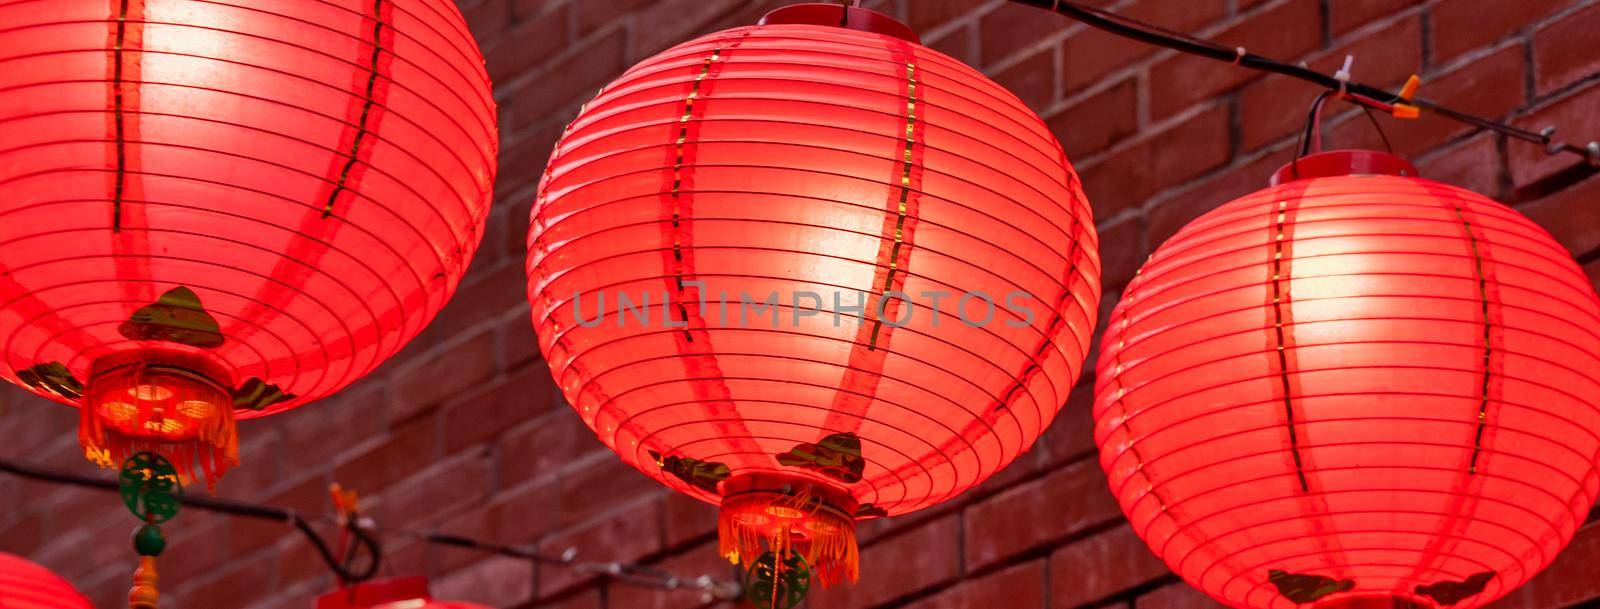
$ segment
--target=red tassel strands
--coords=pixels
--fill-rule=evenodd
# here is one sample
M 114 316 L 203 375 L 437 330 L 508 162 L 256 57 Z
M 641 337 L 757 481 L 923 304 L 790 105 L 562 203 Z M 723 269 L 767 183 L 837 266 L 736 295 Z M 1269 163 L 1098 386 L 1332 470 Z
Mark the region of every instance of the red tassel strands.
M 91 603 L 68 582 L 48 569 L 17 556 L 0 553 L 0 609 L 93 609 Z
M 1189 224 L 1155 252 L 1122 297 L 1103 338 L 1096 401 L 1097 438 L 1111 486 L 1137 531 L 1182 578 L 1231 607 L 1272 609 L 1308 606 L 1320 609 L 1478 607 L 1507 594 L 1547 566 L 1580 526 L 1600 491 L 1600 303 L 1586 275 L 1546 232 L 1515 211 L 1472 192 L 1419 178 L 1405 161 L 1375 153 L 1332 152 L 1304 159 L 1280 173 L 1277 185 L 1226 204 Z
M 721 506 L 722 553 L 748 567 L 767 551 L 799 553 L 824 583 L 857 579 L 856 520 L 911 512 L 952 498 L 998 471 L 1030 445 L 1053 418 L 1081 370 L 1099 299 L 1096 232 L 1076 176 L 1046 126 L 1014 96 L 958 61 L 916 43 L 908 28 L 876 13 L 829 4 L 794 6 L 769 15 L 762 25 L 718 32 L 670 49 L 633 67 L 586 106 L 558 143 L 537 197 L 529 246 L 530 300 L 540 343 L 557 381 L 585 422 L 627 462 L 675 489 Z
M 187 476 L 212 480 L 238 461 L 233 421 L 289 410 L 331 394 L 378 366 L 425 326 L 453 291 L 476 248 L 491 196 L 497 142 L 494 107 L 481 57 L 454 4 L 445 0 L 341 0 L 322 2 L 242 0 L 41 0 L 0 5 L 0 357 L 0 375 L 54 400 L 83 408 L 81 439 L 91 459 L 109 465 L 140 449 L 161 452 Z

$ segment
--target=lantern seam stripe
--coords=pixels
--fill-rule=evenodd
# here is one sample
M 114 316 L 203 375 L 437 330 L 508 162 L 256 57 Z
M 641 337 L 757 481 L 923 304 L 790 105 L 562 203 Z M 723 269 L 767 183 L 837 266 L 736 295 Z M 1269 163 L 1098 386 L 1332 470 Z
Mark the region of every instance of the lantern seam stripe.
M 1041 201 L 1029 203 L 973 181 L 955 172 L 919 165 L 920 170 L 947 178 L 956 183 L 992 194 L 997 198 L 1013 205 L 1058 230 L 1063 238 L 1072 238 L 1067 229 L 1071 222 L 1059 222 L 1042 213 L 1038 206 L 1042 202 L 1054 202 L 1056 208 L 1069 217 L 1091 212 L 1086 206 L 1079 206 L 1077 210 L 1066 207 L 1052 195 L 1041 190 L 1024 180 L 1014 180 L 1012 184 L 1037 194 Z M 840 177 L 880 185 L 890 184 L 883 181 L 851 174 L 762 164 L 701 163 L 697 167 L 727 169 L 766 169 L 794 173 Z M 757 144 L 834 152 L 876 160 L 900 162 L 896 159 L 858 151 L 792 142 L 772 142 L 756 140 L 700 140 L 699 144 Z M 557 188 L 563 196 L 584 187 L 631 175 L 652 173 L 671 167 L 665 165 L 657 167 L 645 167 L 589 180 L 569 180 L 578 183 L 564 188 Z M 578 167 L 626 154 L 665 147 L 658 144 L 610 152 L 605 155 L 585 159 Z M 932 196 L 948 202 L 951 198 L 915 186 L 910 193 L 925 196 Z M 558 183 L 567 177 L 567 172 L 552 175 L 552 184 Z M 985 166 L 1004 175 L 1003 169 Z M 1061 194 L 1072 195 L 1070 191 Z
M 1055 281 L 1056 287 L 1063 288 L 1071 283 L 1064 283 L 1026 256 L 1013 252 L 1011 247 L 1005 247 L 985 235 L 966 232 L 952 225 L 919 219 L 920 223 L 940 229 L 946 234 L 966 239 L 993 249 L 996 256 L 1006 256 L 1037 271 L 1038 276 Z M 538 235 L 542 237 L 557 231 L 562 224 L 584 215 L 610 216 L 611 212 L 600 209 L 620 205 L 624 206 L 650 199 L 652 195 L 642 195 L 607 201 L 562 213 L 557 220 L 542 227 Z M 865 236 L 875 236 L 869 233 L 841 228 L 836 225 L 811 224 L 778 219 L 725 216 L 702 218 L 715 221 L 759 222 L 818 228 Z M 784 194 L 785 197 L 862 210 L 878 210 L 873 207 L 841 200 Z M 774 193 L 753 191 L 695 190 L 696 194 L 742 195 L 769 195 Z M 659 223 L 659 221 L 641 221 L 624 224 L 611 224 L 597 232 L 606 232 Z M 1030 233 L 1016 229 L 1009 235 L 993 235 L 997 237 L 1030 238 Z M 557 251 L 568 243 L 584 237 L 562 240 L 562 245 L 552 248 L 544 248 L 546 254 Z M 1087 280 L 1090 272 L 1075 268 L 1074 278 Z M 1070 259 L 1050 250 L 1049 255 L 1064 263 Z M 928 249 L 953 260 L 962 260 L 936 250 Z M 1035 238 L 1035 243 L 1045 249 L 1049 246 Z M 529 261 L 526 266 L 531 267 L 533 263 Z M 968 263 L 977 268 L 983 267 Z
M 225 156 L 259 163 L 329 184 L 334 183 L 300 168 L 282 164 L 266 158 L 246 156 L 236 153 L 167 142 L 141 141 L 137 143 L 144 147 L 162 147 L 196 151 Z M 264 194 L 287 201 L 294 200 L 274 193 L 241 187 L 237 184 L 203 179 L 198 176 L 157 173 L 149 171 L 128 172 L 140 176 L 150 176 L 205 183 Z M 475 236 L 472 231 L 458 235 L 451 227 L 451 221 L 436 207 L 428 206 L 441 226 L 450 230 L 449 238 L 456 249 L 466 250 Z M 1 181 L 0 185 L 6 185 L 23 179 L 56 173 L 107 171 L 103 169 L 66 167 L 59 167 L 30 174 L 20 175 Z M 383 169 L 367 165 L 368 168 L 392 180 L 395 187 L 413 196 L 414 200 L 430 201 L 405 180 L 389 176 Z M 93 143 L 103 140 L 56 141 L 50 144 L 79 143 Z M 484 215 L 467 211 L 464 219 L 472 222 Z M 368 193 L 356 193 L 359 198 L 374 200 Z M 449 268 L 447 261 L 440 259 L 441 268 Z M 0 151 L 0 155 L 16 151 L 15 150 Z
M 1140 320 L 1134 323 L 1143 323 L 1153 314 L 1239 290 L 1266 286 L 1258 283 L 1238 283 L 1202 294 L 1184 297 L 1181 301 L 1164 305 L 1139 314 Z M 1433 273 L 1410 272 L 1368 272 L 1364 273 L 1324 273 L 1304 278 L 1322 280 L 1349 277 L 1413 277 L 1469 281 L 1471 277 Z M 1158 294 L 1191 283 L 1249 269 L 1248 264 L 1185 277 L 1179 281 L 1153 293 Z M 1572 284 L 1551 276 L 1538 269 L 1507 262 L 1499 262 L 1502 266 L 1549 279 L 1560 288 L 1577 290 Z M 1495 283 L 1496 287 L 1503 289 L 1517 289 L 1521 292 L 1543 296 L 1546 301 L 1575 305 L 1586 304 L 1586 300 L 1564 298 L 1545 294 L 1523 287 Z M 1424 252 L 1401 251 L 1322 254 L 1298 257 L 1308 260 L 1378 254 L 1428 254 Z M 1461 299 L 1431 295 L 1418 295 L 1427 298 L 1444 300 Z M 1433 256 L 1441 258 L 1465 258 L 1460 256 L 1439 254 Z M 1352 295 L 1339 298 L 1358 298 L 1362 295 Z M 1595 320 L 1600 321 L 1600 316 L 1591 315 Z M 1404 296 L 1403 293 L 1389 296 Z M 1311 239 L 1301 238 L 1305 242 Z
M 689 122 L 692 117 L 695 99 L 699 96 L 703 82 L 709 74 L 712 66 L 720 57 L 722 49 L 719 47 L 706 57 L 699 73 L 693 82 L 692 89 L 684 99 L 684 113 L 678 121 L 680 125 L 675 145 L 671 198 L 673 205 L 670 218 L 673 229 L 673 257 L 676 262 L 673 279 L 680 297 L 684 295 L 682 240 L 682 229 L 680 223 L 682 207 L 680 201 L 683 176 L 683 163 L 685 156 L 685 147 L 689 134 Z M 686 306 L 680 298 L 677 308 L 685 325 L 682 332 L 686 341 L 695 342 L 689 327 L 690 317 Z
M 360 96 L 338 86 L 276 67 L 249 63 L 245 61 L 155 49 L 143 49 L 140 54 L 148 56 L 166 56 L 188 58 L 247 67 L 318 85 L 360 99 Z M 412 95 L 420 108 L 432 109 L 460 132 L 465 140 L 477 139 L 468 127 L 457 120 L 460 112 L 448 111 L 438 105 L 433 97 L 390 79 L 384 79 L 387 84 Z M 32 59 L 54 55 L 62 55 L 104 52 L 104 49 L 77 49 L 59 50 L 0 58 L 0 64 L 15 60 Z M 186 27 L 236 36 L 258 38 L 262 40 L 278 43 L 283 41 L 224 30 L 155 22 L 147 22 L 154 25 Z M 345 63 L 350 63 L 322 52 L 286 43 L 282 44 L 304 50 Z M 497 133 L 496 129 L 479 124 L 483 136 L 491 136 Z M 479 153 L 480 159 L 489 162 L 484 150 L 475 146 L 464 146 Z M 109 82 L 109 80 L 91 80 L 58 82 Z M 378 104 L 375 106 L 393 112 L 388 106 Z M 164 83 L 173 86 L 187 86 L 180 83 Z M 244 97 L 259 99 L 255 96 L 239 94 Z M 148 23 L 143 21 L 129 21 L 140 24 Z M 13 88 L 38 84 L 30 83 Z M 192 87 L 197 89 L 212 90 L 202 87 Z M 458 147 L 445 146 L 452 150 Z
M 957 84 L 1017 111 L 1031 111 L 1008 90 L 978 85 L 981 74 L 964 64 L 959 63 L 936 50 L 930 49 L 935 52 L 922 54 L 923 60 L 932 59 L 943 63 L 940 67 L 949 69 L 951 73 L 943 75 L 949 82 Z M 835 57 L 854 63 L 864 60 L 893 67 L 896 72 L 903 65 L 896 61 L 882 58 L 847 54 L 818 49 L 793 49 L 770 47 L 755 47 L 752 51 L 796 53 Z M 1041 139 L 1050 133 L 1042 121 L 1032 122 L 1019 121 L 1003 112 L 995 111 L 995 116 L 1007 121 Z M 630 83 L 642 77 L 658 73 L 642 71 L 626 73 L 612 85 L 624 82 Z M 846 65 L 827 65 L 826 68 L 843 71 L 853 71 L 881 77 L 882 73 L 869 71 Z M 763 36 L 765 41 L 796 40 L 806 42 L 820 42 L 821 39 L 774 36 Z M 683 54 L 667 58 L 660 62 L 679 61 L 695 56 L 692 47 L 684 47 Z M 971 100 L 979 106 L 991 108 L 952 88 L 937 87 L 937 89 Z M 776 65 L 816 65 L 806 63 L 756 60 L 752 63 L 764 63 Z M 847 43 L 847 45 L 877 52 L 879 47 Z M 612 87 L 603 91 L 602 96 L 621 89 Z M 653 67 L 657 62 L 648 62 L 635 68 Z M 1039 149 L 1047 156 L 1060 150 Z M 1023 142 L 1028 146 L 1037 148 L 1036 144 Z
M 981 360 L 985 359 L 973 352 L 965 346 L 954 344 L 945 339 L 933 334 L 920 331 L 915 326 L 906 326 L 902 328 L 916 335 L 936 341 L 968 353 Z M 571 302 L 571 299 L 562 299 L 559 303 L 551 307 L 540 322 L 548 322 L 553 320 L 552 314 L 561 308 L 564 303 Z M 774 277 L 760 277 L 749 275 L 714 274 L 716 275 L 700 275 L 707 277 L 749 277 L 771 279 L 782 279 Z M 604 286 L 598 286 L 588 292 L 592 292 L 637 282 L 638 281 L 628 281 Z M 576 330 L 578 328 L 570 327 L 564 330 L 559 330 L 553 340 L 562 340 L 568 332 Z M 1031 357 L 1028 352 L 1013 345 L 1012 349 L 1026 360 Z M 777 330 L 755 328 L 739 328 L 744 331 L 770 331 L 777 332 Z M 991 331 L 985 329 L 989 336 L 1000 342 L 1006 342 Z M 666 277 L 646 277 L 637 280 L 647 282 L 653 279 L 662 279 Z M 792 305 L 785 305 L 781 303 L 775 307 L 782 308 L 793 308 Z M 1052 395 L 1059 395 L 1064 393 L 1057 388 Z M 891 351 L 890 353 L 908 357 L 904 354 Z M 1009 375 L 1002 368 L 1001 373 Z M 1013 381 L 1019 380 L 1012 376 Z M 841 288 L 847 286 L 832 286 Z M 1035 397 L 1036 402 L 1040 401 Z
M 987 126 L 959 109 L 927 101 L 923 100 L 927 107 L 947 111 L 949 120 L 924 120 L 927 124 L 952 130 L 951 135 L 1015 160 L 1036 172 L 1052 186 L 1069 189 L 1069 184 L 1061 178 L 1052 176 L 1042 168 L 1049 156 L 1044 150 L 1029 149 L 1040 158 L 1032 160 L 1025 159 L 1015 151 L 1004 149 L 987 140 L 957 130 L 966 128 Z M 844 106 L 827 100 L 795 97 L 778 97 L 748 93 L 733 93 L 724 99 L 750 102 L 771 101 L 816 106 L 837 110 L 844 110 L 877 116 L 894 116 L 890 113 L 864 106 Z M 579 133 L 629 111 L 646 108 L 660 102 L 657 98 L 642 100 L 628 99 L 628 104 L 613 108 L 605 105 L 592 106 L 606 109 L 586 116 L 584 122 L 574 124 L 574 132 Z M 830 124 L 779 120 L 768 117 L 763 119 L 749 119 L 773 123 L 809 126 L 825 129 L 837 129 L 883 137 L 892 137 L 877 133 Z M 657 122 L 640 122 L 606 129 L 578 139 L 578 143 L 587 144 L 592 139 L 616 133 L 623 129 L 637 129 L 657 124 Z M 799 79 L 760 78 L 729 76 L 725 79 L 730 82 L 759 82 L 774 81 L 802 83 Z M 887 92 L 844 85 L 836 85 L 842 89 L 856 89 L 868 93 L 885 97 L 892 96 Z M 649 90 L 669 89 L 669 83 L 653 83 Z M 1016 139 L 1015 134 L 1005 134 L 996 130 L 995 135 Z M 730 119 L 701 119 L 706 120 L 734 120 Z M 629 95 L 643 95 L 643 91 Z
M 145 81 L 130 81 L 146 87 L 167 87 L 179 89 L 190 89 L 212 93 L 235 96 L 309 114 L 318 118 L 349 126 L 355 126 L 340 118 L 277 101 L 236 92 L 177 83 Z M 399 119 L 434 141 L 443 149 L 449 150 L 449 157 L 461 167 L 462 174 L 475 182 L 482 182 L 469 176 L 473 173 L 466 160 L 451 146 L 425 130 L 402 113 L 386 108 L 388 115 Z M 242 123 L 157 112 L 139 111 L 137 115 L 178 118 L 266 133 L 270 132 L 255 126 Z M 0 121 L 1 124 L 17 120 L 64 114 L 87 113 L 104 113 L 104 110 L 81 109 L 12 116 Z M 0 93 L 11 92 L 30 87 L 63 84 L 84 84 L 106 82 L 101 80 L 62 80 L 35 83 L 0 89 Z M 6 153 L 67 142 L 92 142 L 97 140 L 76 139 L 38 142 L 25 146 L 11 148 L 0 152 Z M 370 134 L 373 140 L 392 144 L 410 157 L 417 158 L 413 151 L 377 134 Z M 277 133 L 271 133 L 278 137 L 328 150 L 333 150 L 306 140 Z M 466 214 L 481 213 L 485 206 L 462 203 L 460 207 Z M 453 184 L 446 187 L 456 193 L 464 200 L 470 195 L 482 196 L 485 190 L 480 188 L 477 193 L 460 193 Z M 437 168 L 428 166 L 429 170 L 437 174 Z M 369 167 L 382 172 L 372 164 L 364 163 Z M 145 54 L 157 54 L 147 50 Z M 428 165 L 417 159 L 419 164 Z
M 1481 301 L 1481 314 L 1483 318 L 1483 367 L 1480 405 L 1476 430 L 1468 474 L 1475 477 L 1478 473 L 1480 456 L 1483 449 L 1483 441 L 1488 419 L 1493 350 L 1491 339 L 1493 325 L 1490 315 L 1490 301 L 1487 276 L 1485 272 L 1483 254 L 1479 246 L 1476 234 L 1472 232 L 1472 224 L 1459 204 L 1452 205 L 1456 215 L 1460 220 L 1467 235 L 1474 264 L 1478 290 Z
M 116 31 L 113 58 L 113 80 L 111 84 L 113 92 L 116 166 L 114 180 L 112 231 L 116 233 L 120 232 L 122 223 L 122 205 L 126 181 L 126 150 L 123 81 L 124 48 L 130 0 L 119 0 L 119 11 L 116 17 Z
M 908 204 L 912 187 L 912 176 L 916 126 L 916 87 L 915 64 L 908 60 L 905 65 L 907 91 L 906 95 L 905 138 L 897 205 L 895 209 L 896 221 L 893 236 L 893 245 L 889 252 L 886 276 L 882 288 L 867 346 L 868 351 L 876 351 L 878 338 L 883 326 L 882 316 L 885 311 L 885 304 L 893 290 L 895 274 L 899 269 L 899 255 L 905 240 L 904 230 L 908 214 Z M 881 376 L 881 370 L 867 372 Z M 881 259 L 877 267 L 883 268 Z
M 363 103 L 353 141 L 347 155 L 348 159 L 340 170 L 339 177 L 324 206 L 322 217 L 325 220 L 331 217 L 339 194 L 345 190 L 351 171 L 357 160 L 363 139 L 367 133 L 368 123 L 375 101 L 376 88 L 379 77 L 379 63 L 383 50 L 382 39 L 384 22 L 383 17 L 383 0 L 372 0 L 373 14 L 373 39 L 371 43 L 373 47 L 370 57 L 369 75 L 366 81 L 364 94 L 362 96 Z
M 934 199 L 941 203 L 977 214 L 1015 232 L 1019 237 L 1033 240 L 1035 244 L 1048 248 L 1048 243 L 1037 235 L 990 215 L 986 211 L 967 206 L 958 200 L 926 191 L 919 191 L 921 197 Z M 844 200 L 807 195 L 765 191 L 720 190 L 695 190 L 696 193 L 745 195 L 767 195 L 791 197 L 864 209 L 882 210 L 875 207 Z M 570 217 L 604 207 L 648 198 L 653 194 L 641 191 L 636 195 L 602 201 L 561 213 L 557 221 L 540 227 L 537 236 L 548 233 Z M 610 180 L 631 175 L 647 174 L 667 167 L 650 170 L 642 170 L 612 175 L 602 180 L 586 181 L 563 190 L 562 195 L 566 196 L 583 192 L 590 188 L 599 188 Z M 949 224 L 932 223 L 953 233 L 971 237 L 988 245 L 999 245 L 972 233 L 964 232 Z M 858 180 L 876 186 L 885 183 L 850 175 L 811 171 L 789 173 L 809 173 Z M 1067 228 L 1055 224 L 1046 218 L 1040 217 L 1059 232 L 1058 236 L 1063 239 L 1073 238 Z M 774 167 L 722 165 L 699 165 L 724 169 L 749 168 L 764 169 L 781 169 Z M 1089 257 L 1094 271 L 1098 272 L 1101 268 L 1096 257 Z M 1062 261 L 1069 260 L 1066 256 L 1052 251 L 1052 256 Z M 1041 267 L 1033 266 L 1046 276 L 1052 274 Z M 1029 207 L 1019 202 L 1011 201 L 1019 209 Z M 842 230 L 835 226 L 822 225 L 827 228 Z M 948 175 L 934 169 L 940 175 Z M 1082 277 L 1090 279 L 1086 272 Z
M 1280 388 L 1283 393 L 1282 401 L 1285 410 L 1290 452 L 1295 466 L 1302 492 L 1310 493 L 1309 485 L 1300 452 L 1298 434 L 1296 428 L 1288 357 L 1285 350 L 1286 344 L 1283 307 L 1284 291 L 1282 284 L 1284 271 L 1282 260 L 1284 253 L 1285 226 L 1287 207 L 1287 200 L 1279 200 L 1275 212 L 1275 238 L 1273 242 L 1273 254 L 1271 303 L 1274 313 L 1274 331 L 1276 339 L 1276 352 L 1279 369 Z

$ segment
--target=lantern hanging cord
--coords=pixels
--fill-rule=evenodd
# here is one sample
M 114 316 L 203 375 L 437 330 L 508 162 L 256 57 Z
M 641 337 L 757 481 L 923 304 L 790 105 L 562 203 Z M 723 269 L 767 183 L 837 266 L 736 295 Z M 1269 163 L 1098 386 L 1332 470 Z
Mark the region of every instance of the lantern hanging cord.
M 282 522 L 291 525 L 303 535 L 342 584 L 366 581 L 378 573 L 382 552 L 377 537 L 381 535 L 396 535 L 435 545 L 467 549 L 525 560 L 542 565 L 563 566 L 585 574 L 600 575 L 613 582 L 631 586 L 667 590 L 700 590 L 703 601 L 740 599 L 743 592 L 740 584 L 705 575 L 694 577 L 679 576 L 659 569 L 630 563 L 578 561 L 576 548 L 569 548 L 558 556 L 545 555 L 528 548 L 501 544 L 448 534 L 399 530 L 381 530 L 368 518 L 352 518 L 342 524 L 342 533 L 354 541 L 337 553 L 316 531 L 311 520 L 290 509 L 212 497 L 182 496 L 181 503 L 186 507 L 238 517 Z M 118 492 L 118 483 L 112 480 L 60 471 L 11 459 L 0 459 L 0 471 L 38 481 Z M 368 557 L 364 562 L 358 558 L 363 552 Z
M 1403 110 L 1430 112 L 1439 116 L 1505 135 L 1511 138 L 1540 145 L 1548 156 L 1564 153 L 1580 156 L 1591 166 L 1600 167 L 1600 142 L 1594 141 L 1581 145 L 1555 139 L 1555 127 L 1551 126 L 1537 132 L 1449 108 L 1430 101 L 1410 98 L 1414 85 L 1410 85 L 1400 94 L 1350 80 L 1348 61 L 1345 69 L 1334 75 L 1322 73 L 1301 65 L 1289 64 L 1249 52 L 1245 47 L 1230 47 L 1208 40 L 1187 35 L 1070 0 L 1008 0 L 1014 3 L 1045 9 L 1119 36 L 1193 55 L 1205 57 L 1253 70 L 1289 76 L 1339 93 L 1340 97 L 1366 107 L 1399 113 Z

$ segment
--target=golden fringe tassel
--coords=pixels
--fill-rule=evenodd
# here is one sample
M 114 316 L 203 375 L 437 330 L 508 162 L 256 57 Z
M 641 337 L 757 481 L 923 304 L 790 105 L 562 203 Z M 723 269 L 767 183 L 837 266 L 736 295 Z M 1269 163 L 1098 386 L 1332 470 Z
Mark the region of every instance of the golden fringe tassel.
M 80 413 L 79 439 L 88 459 L 106 468 L 117 469 L 129 456 L 143 452 L 153 452 L 171 461 L 185 485 L 203 479 L 210 490 L 218 478 L 239 461 L 237 432 L 230 395 L 218 385 L 191 374 L 141 365 L 121 367 L 91 380 Z M 142 397 L 141 391 L 149 391 L 153 397 Z
M 846 581 L 853 583 L 859 580 L 859 555 L 854 520 L 812 493 L 809 488 L 802 486 L 798 493 L 793 494 L 765 491 L 746 492 L 724 498 L 719 518 L 719 547 L 722 557 L 747 569 L 767 550 L 781 557 L 789 551 L 800 552 L 824 587 Z

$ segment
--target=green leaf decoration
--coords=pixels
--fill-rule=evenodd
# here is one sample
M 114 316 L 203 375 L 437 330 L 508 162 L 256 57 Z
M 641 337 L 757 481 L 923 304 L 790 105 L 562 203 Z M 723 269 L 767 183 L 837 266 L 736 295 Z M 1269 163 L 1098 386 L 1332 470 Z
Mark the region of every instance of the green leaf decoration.
M 1322 575 L 1294 574 L 1279 570 L 1269 570 L 1269 582 L 1276 586 L 1280 594 L 1297 604 L 1307 604 L 1312 603 L 1332 594 L 1350 591 L 1356 586 L 1353 580 L 1336 580 Z
M 180 286 L 164 293 L 156 303 L 140 308 L 125 322 L 118 327 L 119 332 L 130 340 L 171 342 L 206 349 L 213 349 L 222 345 L 224 341 L 217 320 L 205 311 L 197 295 L 188 288 Z
M 1497 572 L 1489 571 L 1475 574 L 1460 582 L 1444 581 L 1426 585 L 1417 586 L 1415 590 L 1418 594 L 1430 597 L 1443 606 L 1452 606 L 1460 602 L 1483 592 L 1489 582 L 1497 576 Z
M 119 475 L 118 486 L 125 505 L 139 519 L 149 524 L 161 524 L 176 516 L 181 507 L 183 488 L 175 468 L 165 457 L 149 452 L 140 452 L 131 456 L 123 462 Z
M 703 461 L 689 457 L 669 456 L 664 457 L 655 451 L 647 451 L 662 469 L 690 485 L 714 494 L 718 492 L 718 484 L 731 476 L 731 469 L 724 463 Z
M 817 444 L 801 443 L 787 453 L 776 457 L 781 465 L 814 470 L 849 484 L 861 481 L 866 461 L 862 457 L 860 438 L 853 433 L 839 433 L 827 436 Z
M 68 368 L 60 362 L 50 362 L 35 365 L 18 372 L 19 379 L 30 388 L 66 399 L 73 400 L 81 398 L 84 387 L 72 374 Z
M 279 403 L 294 399 L 296 395 L 283 392 L 279 386 L 267 383 L 258 378 L 252 377 L 241 386 L 232 392 L 233 403 L 234 409 L 254 410 L 258 411 Z
M 756 559 L 745 575 L 743 585 L 747 600 L 760 609 L 792 609 L 801 603 L 808 593 L 810 584 L 810 569 L 804 558 L 798 552 L 787 552 L 781 562 L 773 552 L 766 552 Z
M 878 518 L 883 518 L 888 516 L 887 511 L 883 508 L 870 503 L 860 505 L 855 516 L 857 519 Z

